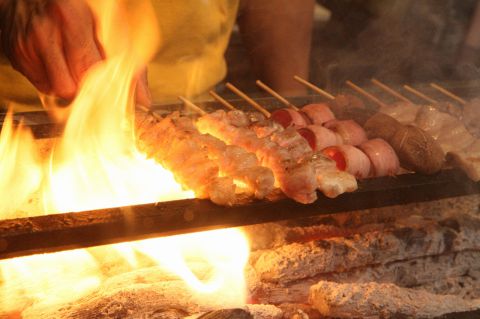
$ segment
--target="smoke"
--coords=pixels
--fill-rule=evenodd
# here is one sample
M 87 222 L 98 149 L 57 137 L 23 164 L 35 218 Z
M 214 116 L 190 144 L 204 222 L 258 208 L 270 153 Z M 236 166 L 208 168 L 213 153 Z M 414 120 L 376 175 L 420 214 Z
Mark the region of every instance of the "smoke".
M 437 1 L 433 0 L 413 1 L 404 1 L 390 1 L 376 2 L 376 6 L 368 5 L 369 1 L 346 1 L 349 5 L 341 8 L 342 12 L 332 13 L 332 20 L 327 23 L 326 27 L 317 33 L 313 64 L 320 75 L 317 81 L 331 87 L 336 87 L 348 78 L 362 82 L 373 76 L 394 83 L 406 83 L 451 80 L 456 66 L 459 51 L 462 46 L 476 2 L 476 0 L 457 1 L 453 0 Z M 330 6 L 330 10 L 337 10 L 335 6 Z M 362 3 L 361 9 L 357 8 Z

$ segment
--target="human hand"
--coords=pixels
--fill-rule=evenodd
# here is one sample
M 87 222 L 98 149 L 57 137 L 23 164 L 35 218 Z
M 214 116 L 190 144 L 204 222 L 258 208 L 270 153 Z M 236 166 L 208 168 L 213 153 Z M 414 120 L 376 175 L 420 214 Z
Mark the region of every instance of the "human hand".
M 3 51 L 11 62 L 13 67 L 27 77 L 37 89 L 43 93 L 70 100 L 75 97 L 79 84 L 86 72 L 91 66 L 104 58 L 103 49 L 96 36 L 95 23 L 94 17 L 86 2 L 82 0 L 4 0 L 0 0 L 1 18 L 0 23 Z M 150 102 L 148 88 L 144 77 L 140 76 L 138 81 L 137 90 L 137 102 L 148 106 Z

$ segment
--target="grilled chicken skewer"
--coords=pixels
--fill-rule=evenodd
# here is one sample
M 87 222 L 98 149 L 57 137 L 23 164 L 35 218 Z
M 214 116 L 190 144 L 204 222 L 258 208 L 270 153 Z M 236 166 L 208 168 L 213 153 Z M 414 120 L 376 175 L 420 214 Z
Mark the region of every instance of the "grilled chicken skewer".
M 220 169 L 216 163 L 210 159 L 207 150 L 203 148 L 192 140 L 190 134 L 182 130 L 175 125 L 174 120 L 179 117 L 179 113 L 176 112 L 164 118 L 159 118 L 150 114 L 137 112 L 136 116 L 138 144 L 139 149 L 173 172 L 177 181 L 185 187 L 193 190 L 198 198 L 209 198 L 214 202 L 221 205 L 230 205 L 234 204 L 236 199 L 235 192 L 236 188 L 231 177 L 220 177 L 219 174 Z
M 289 197 L 296 196 L 308 198 L 306 189 L 310 189 L 310 194 L 314 194 L 314 189 L 318 187 L 326 196 L 335 197 L 346 191 L 353 191 L 356 187 L 356 182 L 352 175 L 340 172 L 335 167 L 335 163 L 331 161 L 319 154 L 314 154 L 309 146 L 306 142 L 296 131 L 292 126 L 286 129 L 279 129 L 269 134 L 259 136 L 259 134 L 252 135 L 252 129 L 255 133 L 257 131 L 251 126 L 259 123 L 254 123 L 248 127 L 239 127 L 226 122 L 228 121 L 228 116 L 220 114 L 216 115 L 220 118 L 199 119 L 200 125 L 206 129 L 212 129 L 220 124 L 207 123 L 205 122 L 220 121 L 226 126 L 233 126 L 222 139 L 232 139 L 239 143 L 244 147 L 252 147 L 251 150 L 256 152 L 260 160 L 272 169 L 281 188 L 290 192 Z M 292 184 L 293 180 L 289 180 L 289 175 L 301 174 L 311 170 L 314 180 L 308 179 L 302 182 L 298 182 L 294 187 L 289 187 L 289 183 Z M 249 142 L 243 140 L 239 137 L 234 136 L 234 131 L 241 136 L 243 130 L 244 135 L 248 136 Z M 303 194 L 299 194 L 295 195 L 295 188 L 303 190 Z M 223 134 L 222 130 L 210 134 Z M 227 131 L 226 127 L 223 131 Z
M 233 145 L 226 145 L 223 141 L 208 134 L 201 134 L 197 129 L 192 119 L 185 117 L 177 120 L 177 126 L 191 134 L 194 141 L 207 150 L 211 159 L 216 161 L 221 172 L 226 175 L 238 180 L 247 185 L 250 190 L 255 193 L 255 197 L 260 199 L 264 198 L 272 192 L 274 188 L 274 177 L 272 171 L 268 168 L 260 165 L 254 153 L 249 152 L 240 147 Z M 183 98 L 180 99 L 188 106 L 195 110 L 203 116 L 208 114 L 195 104 Z

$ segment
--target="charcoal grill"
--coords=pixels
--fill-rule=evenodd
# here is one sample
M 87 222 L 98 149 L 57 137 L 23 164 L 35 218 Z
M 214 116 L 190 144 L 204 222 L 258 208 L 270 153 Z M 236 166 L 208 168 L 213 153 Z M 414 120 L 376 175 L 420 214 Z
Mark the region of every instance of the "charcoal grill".
M 480 193 L 480 183 L 471 182 L 461 171 L 454 169 L 446 169 L 435 175 L 407 174 L 401 176 L 376 178 L 360 181 L 358 190 L 352 193 L 347 193 L 331 200 L 320 193 L 316 202 L 305 205 L 283 198 L 273 201 L 252 201 L 242 205 L 231 207 L 219 207 L 208 200 L 191 199 L 81 212 L 41 216 L 0 221 L 0 259 L 115 243 L 161 236 L 227 227 L 240 226 L 320 215 L 420 202 L 465 195 Z M 23 116 L 37 138 L 53 137 L 62 130 L 53 124 L 44 112 L 31 112 L 16 115 L 15 120 Z M 324 100 L 319 95 L 290 98 L 293 104 L 299 105 Z M 258 98 L 257 102 L 271 110 L 283 106 L 273 98 Z M 184 108 L 180 105 L 155 106 L 158 113 L 165 113 Z M 216 102 L 198 103 L 205 109 L 210 111 L 220 107 Z M 248 105 L 239 99 L 230 102 L 240 108 L 248 109 Z

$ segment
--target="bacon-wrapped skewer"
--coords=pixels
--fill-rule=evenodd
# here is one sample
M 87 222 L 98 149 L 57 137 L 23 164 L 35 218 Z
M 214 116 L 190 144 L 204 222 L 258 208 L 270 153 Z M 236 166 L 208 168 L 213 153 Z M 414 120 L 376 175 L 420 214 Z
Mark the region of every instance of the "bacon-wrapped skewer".
M 340 145 L 336 146 L 329 147 L 323 150 L 322 153 L 336 162 L 336 165 L 339 170 L 348 172 L 349 173 L 360 179 L 366 178 L 370 176 L 370 171 L 371 167 L 370 162 L 368 156 L 355 146 L 349 145 Z
M 325 148 L 330 146 L 343 144 L 342 137 L 337 133 L 325 127 L 317 125 L 310 125 L 306 127 L 297 129 L 298 133 L 306 139 L 310 146 L 314 150 L 322 150 Z
M 308 104 L 302 107 L 301 110 L 303 113 L 307 115 L 312 124 L 322 125 L 327 122 L 335 119 L 335 116 L 330 108 L 327 103 L 311 103 L 313 104 Z
M 271 116 L 273 120 L 278 122 L 285 128 L 290 126 L 303 127 L 311 124 L 320 125 L 336 118 L 326 103 L 314 103 L 303 106 L 301 109 L 292 104 L 278 93 L 257 79 L 256 84 L 284 104 L 286 108 L 274 111 Z
M 375 138 L 363 143 L 359 147 L 368 157 L 371 163 L 370 172 L 371 177 L 392 176 L 396 175 L 400 169 L 400 165 L 398 157 L 393 149 L 389 143 L 384 140 L 380 138 Z
M 342 143 L 341 135 L 336 134 L 321 126 L 321 124 L 334 119 L 334 116 L 330 109 L 324 104 L 319 103 L 315 104 L 310 104 L 302 108 L 308 112 L 303 112 L 275 91 L 257 79 L 256 84 L 283 103 L 288 107 L 274 111 L 268 119 L 251 124 L 250 128 L 254 130 L 260 138 L 273 135 L 280 136 L 284 134 L 297 137 L 303 137 L 313 151 L 320 150 L 328 146 L 340 144 Z M 269 114 L 269 112 L 257 103 L 253 103 L 245 94 L 230 84 L 228 87 L 245 99 L 255 108 L 262 111 L 263 114 Z M 297 135 L 291 130 L 287 133 L 280 133 L 284 129 L 288 129 L 292 127 L 297 128 Z M 304 149 L 303 142 L 299 141 L 300 145 L 300 149 Z M 353 131 L 352 134 L 359 135 Z M 313 122 L 317 124 L 308 124 Z
M 368 140 L 365 132 L 363 128 L 359 124 L 352 120 L 333 120 L 324 124 L 325 127 L 340 135 L 344 144 L 355 145 L 359 145 Z

